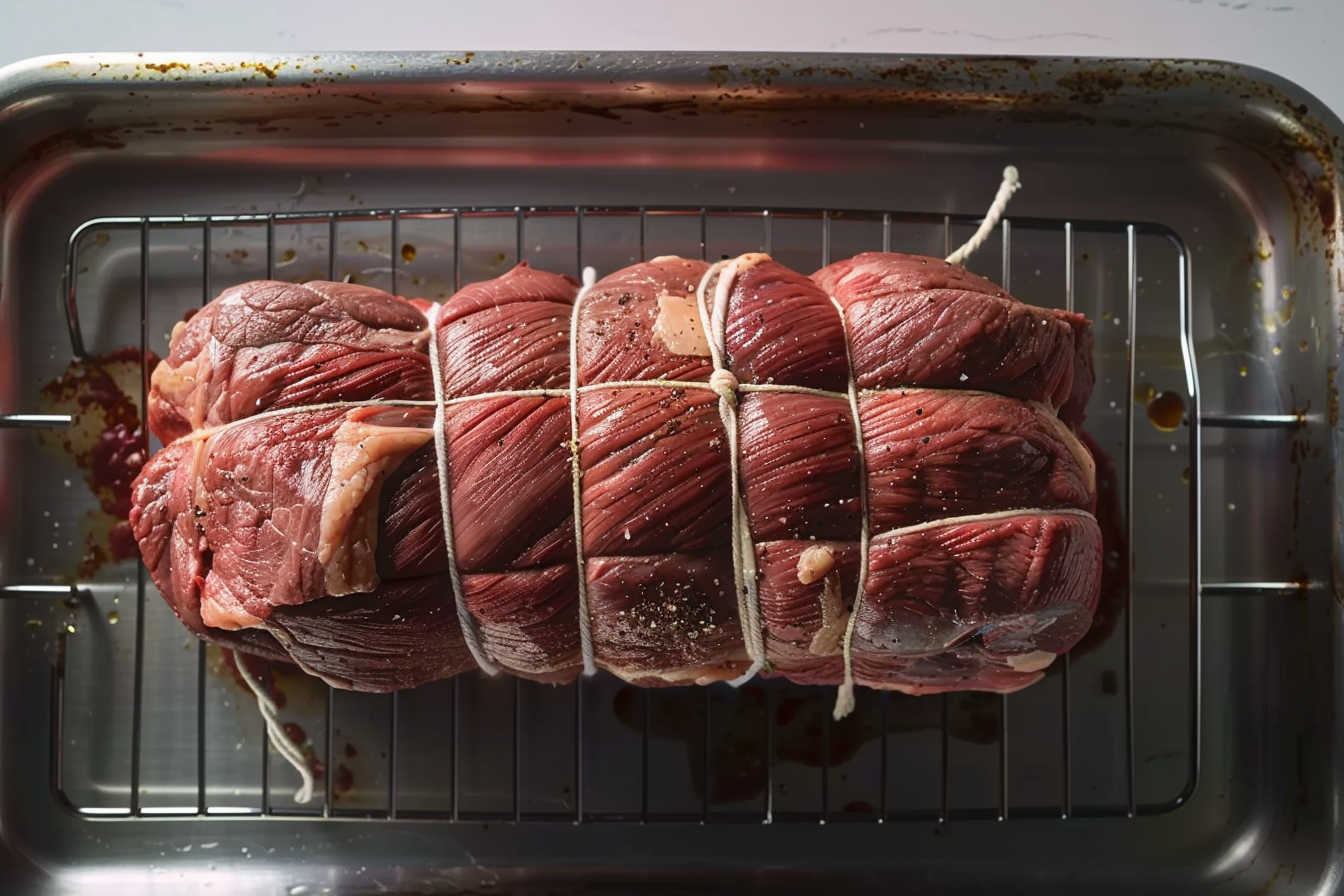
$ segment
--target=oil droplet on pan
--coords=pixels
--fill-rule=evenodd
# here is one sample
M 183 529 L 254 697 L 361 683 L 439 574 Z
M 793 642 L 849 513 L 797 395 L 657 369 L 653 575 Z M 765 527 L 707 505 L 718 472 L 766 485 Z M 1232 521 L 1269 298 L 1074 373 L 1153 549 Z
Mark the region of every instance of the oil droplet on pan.
M 417 253 L 416 247 L 410 243 L 406 243 L 401 246 L 400 253 L 403 262 L 408 263 L 412 262 L 415 258 Z
M 1184 420 L 1185 411 L 1184 400 L 1180 395 L 1174 392 L 1162 392 L 1153 398 L 1147 405 L 1147 415 L 1150 421 L 1159 431 L 1170 432 L 1179 428 Z
M 107 619 L 109 624 L 114 625 L 118 624 L 120 619 L 118 611 L 114 610 L 107 613 Z
M 1156 397 L 1157 392 L 1154 386 L 1150 383 L 1140 383 L 1135 385 L 1134 390 L 1134 403 L 1139 404 L 1146 405 Z

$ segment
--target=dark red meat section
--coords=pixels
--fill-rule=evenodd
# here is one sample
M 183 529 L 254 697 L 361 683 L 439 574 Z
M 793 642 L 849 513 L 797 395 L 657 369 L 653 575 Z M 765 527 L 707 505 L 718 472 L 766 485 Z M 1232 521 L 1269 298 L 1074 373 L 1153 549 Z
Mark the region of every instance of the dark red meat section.
M 575 280 L 520 265 L 502 277 L 465 287 L 439 308 L 349 284 L 252 283 L 232 288 L 175 331 L 170 354 L 153 375 L 150 423 L 166 444 L 135 481 L 130 520 L 151 577 L 188 629 L 239 650 L 291 660 L 338 686 L 382 692 L 454 675 L 473 666 L 449 573 L 455 563 L 468 625 L 493 665 L 538 681 L 568 682 L 581 670 L 580 586 L 584 587 L 595 664 L 639 686 L 736 679 L 750 664 L 733 556 L 731 426 L 740 440 L 737 469 L 755 565 L 769 674 L 829 685 L 842 680 L 844 632 L 854 618 L 853 667 L 859 684 L 918 693 L 965 689 L 1011 691 L 1036 681 L 1049 661 L 1083 637 L 1095 613 L 1103 565 L 1095 461 L 1076 431 L 1093 388 L 1091 325 L 1081 316 L 1023 305 L 986 280 L 935 259 L 869 252 L 805 277 L 758 253 L 716 264 L 670 257 L 632 266 L 602 279 L 581 298 Z M 720 339 L 724 366 L 741 385 L 726 408 L 711 383 L 710 341 Z M 438 352 L 443 408 L 436 410 L 430 351 Z M 858 594 L 864 525 L 870 537 L 865 588 Z M 452 542 L 446 540 L 441 488 L 449 494 Z

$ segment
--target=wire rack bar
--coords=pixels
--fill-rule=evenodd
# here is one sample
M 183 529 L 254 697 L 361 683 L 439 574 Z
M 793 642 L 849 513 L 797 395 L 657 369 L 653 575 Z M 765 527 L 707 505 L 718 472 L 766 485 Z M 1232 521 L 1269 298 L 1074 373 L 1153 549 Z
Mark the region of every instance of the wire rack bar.
M 574 687 L 575 724 L 574 803 L 574 815 L 573 820 L 575 824 L 582 823 L 586 818 L 584 808 L 586 789 L 584 769 L 584 745 L 586 741 L 583 722 L 584 695 L 587 688 L 584 679 L 580 676 Z
M 6 414 L 0 416 L 0 429 L 47 429 L 67 427 L 72 423 L 71 415 L 61 414 Z
M 1267 596 L 1300 597 L 1306 594 L 1312 587 L 1311 583 L 1291 581 L 1281 582 L 1242 582 L 1204 583 L 1200 588 L 1200 593 L 1206 597 L 1234 597 Z
M 1001 693 L 998 703 L 1000 729 L 998 747 L 998 820 L 1003 821 L 1009 818 L 1009 696 Z M 1001 284 L 1005 292 L 1011 293 L 1011 246 L 1012 226 L 1010 220 L 1004 219 L 1001 223 Z
M 1308 423 L 1308 415 L 1302 414 L 1204 414 L 1199 417 L 1200 425 L 1206 427 L 1236 429 L 1296 429 Z
M 135 652 L 132 719 L 130 791 L 130 810 L 133 815 L 139 813 L 141 806 L 140 780 L 142 751 L 144 654 L 146 601 L 147 584 L 144 564 L 137 564 L 136 589 Z M 139 334 L 142 347 L 148 343 L 148 300 L 150 284 L 150 229 L 148 221 L 142 219 L 140 227 L 139 316 Z M 147 451 L 149 446 L 147 421 L 148 387 L 147 374 L 142 369 L 140 378 L 139 427 L 143 448 Z
M 335 709 L 335 690 L 328 686 L 326 692 L 323 726 L 324 734 L 324 755 L 325 773 L 323 777 L 324 793 L 322 811 L 323 818 L 331 818 L 334 812 L 334 784 L 336 775 L 333 722 Z
M 1124 630 L 1124 651 L 1126 766 L 1125 771 L 1129 816 L 1137 813 L 1134 755 L 1134 708 L 1133 679 L 1134 603 L 1132 587 L 1125 591 Z M 1127 230 L 1126 322 L 1127 332 L 1125 344 L 1126 372 L 1126 395 L 1134 395 L 1137 335 L 1138 258 L 1136 230 L 1131 225 Z M 1124 508 L 1126 535 L 1125 569 L 1134 570 L 1134 432 L 1135 420 L 1134 401 L 1125 401 L 1126 443 L 1124 462 Z
M 396 819 L 399 815 L 399 771 L 400 701 L 400 693 L 393 693 L 389 700 L 388 785 L 387 801 L 389 818 Z
M 1062 795 L 1061 818 L 1068 819 L 1073 813 L 1072 764 L 1072 655 L 1070 651 L 1061 657 L 1062 749 L 1061 775 L 1062 779 Z M 1064 303 L 1065 310 L 1071 312 L 1075 310 L 1074 234 L 1072 222 L 1063 222 L 1064 243 L 1064 262 L 1065 266 Z
M 207 762 L 206 758 L 207 740 L 207 658 L 206 643 L 198 644 L 197 671 L 197 711 L 196 720 L 197 742 L 197 813 L 202 816 L 209 813 L 207 782 Z M 200 307 L 204 308 L 213 296 L 213 272 L 212 268 L 213 228 L 206 220 L 201 226 L 202 243 L 201 260 L 201 280 Z M 263 754 L 263 767 L 267 757 Z
M 941 721 L 940 794 L 941 804 L 937 820 L 941 823 L 946 823 L 950 818 L 950 737 L 949 730 L 951 696 L 945 692 L 941 697 Z M 949 215 L 941 215 L 943 252 L 944 258 L 952 253 L 952 234 L 953 218 Z
M 513 734 L 512 741 L 513 745 L 512 768 L 512 795 L 513 803 L 512 810 L 513 820 L 517 822 L 522 820 L 521 792 L 522 788 L 522 730 L 523 726 L 521 693 L 522 685 L 522 678 L 513 678 Z
M 1188 645 L 1188 740 L 1190 745 L 1185 792 L 1176 800 L 1183 803 L 1199 786 L 1202 745 L 1202 603 L 1201 584 L 1203 580 L 1202 545 L 1202 429 L 1200 381 L 1193 328 L 1194 318 L 1191 255 L 1188 246 L 1178 242 L 1179 331 L 1189 404 L 1188 414 L 1195 424 L 1191 426 L 1188 461 L 1191 469 L 1188 502 L 1190 536 L 1188 543 L 1189 582 L 1188 587 L 1189 626 Z

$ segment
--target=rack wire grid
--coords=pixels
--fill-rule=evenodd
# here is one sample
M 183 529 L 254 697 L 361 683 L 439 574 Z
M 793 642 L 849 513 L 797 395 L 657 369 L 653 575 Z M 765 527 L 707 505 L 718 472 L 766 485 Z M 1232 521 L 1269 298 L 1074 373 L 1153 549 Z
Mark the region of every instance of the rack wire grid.
M 814 822 L 1141 815 L 1170 811 L 1188 799 L 1198 782 L 1200 746 L 1200 606 L 1204 596 L 1297 591 L 1295 582 L 1203 583 L 1200 565 L 1200 432 L 1209 427 L 1289 429 L 1302 423 L 1298 414 L 1200 416 L 1188 252 L 1179 235 L 1160 225 L 1118 222 L 1008 219 L 969 264 L 1027 302 L 1082 311 L 1095 321 L 1098 377 L 1087 429 L 1113 462 L 1118 536 L 1109 547 L 1116 570 L 1093 633 L 1039 683 L 1012 696 L 962 693 L 920 698 L 861 689 L 855 714 L 832 723 L 830 690 L 770 680 L 730 687 L 635 689 L 605 674 L 563 688 L 472 674 L 387 696 L 338 691 L 284 666 L 270 670 L 289 733 L 311 749 L 320 772 L 320 807 L 295 804 L 296 773 L 272 750 L 254 703 L 231 674 L 226 656 L 184 633 L 137 563 L 116 564 L 72 585 L 68 567 L 47 578 L 0 585 L 3 598 L 63 598 L 72 613 L 53 641 L 51 786 L 68 810 L 95 818 L 170 816 L 324 817 L 454 821 Z M 69 242 L 65 303 L 71 351 L 78 360 L 129 344 L 163 354 L 172 324 L 229 285 L 258 278 L 351 280 L 440 301 L 465 283 L 498 275 L 517 261 L 577 275 L 586 264 L 604 273 L 659 254 L 716 257 L 761 250 L 804 272 L 864 249 L 944 255 L 973 231 L 979 218 L 936 214 L 750 208 L 463 208 L 97 219 L 78 227 Z M 1188 414 L 1176 432 L 1159 431 L 1143 422 L 1139 393 L 1157 386 L 1182 394 Z M 25 413 L 0 416 L 0 426 L 56 430 L 72 424 L 65 414 Z

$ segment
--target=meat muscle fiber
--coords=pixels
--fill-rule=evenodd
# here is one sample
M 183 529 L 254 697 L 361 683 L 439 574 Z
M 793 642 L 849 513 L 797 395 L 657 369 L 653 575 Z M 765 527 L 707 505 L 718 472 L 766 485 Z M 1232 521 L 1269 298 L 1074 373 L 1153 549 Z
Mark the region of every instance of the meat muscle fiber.
M 173 331 L 171 350 L 151 379 L 149 425 L 164 444 L 136 481 L 131 522 L 150 576 L 185 626 L 205 639 L 298 665 L 340 687 L 384 692 L 454 675 L 483 663 L 541 682 L 572 681 L 588 660 L 625 680 L 646 686 L 736 679 L 763 659 L 763 674 L 834 685 L 844 677 L 846 633 L 857 683 L 916 694 L 965 689 L 1008 692 L 1031 684 L 1090 628 L 1102 570 L 1095 462 L 1078 431 L 1093 386 L 1091 326 L 1083 316 L 1024 305 L 987 280 L 937 259 L 869 252 L 804 276 L 757 252 L 717 264 L 666 256 L 612 273 L 581 293 L 577 280 L 520 265 L 501 277 L 465 287 L 440 307 L 349 284 L 257 282 L 231 288 Z

